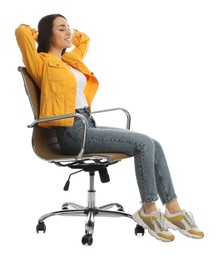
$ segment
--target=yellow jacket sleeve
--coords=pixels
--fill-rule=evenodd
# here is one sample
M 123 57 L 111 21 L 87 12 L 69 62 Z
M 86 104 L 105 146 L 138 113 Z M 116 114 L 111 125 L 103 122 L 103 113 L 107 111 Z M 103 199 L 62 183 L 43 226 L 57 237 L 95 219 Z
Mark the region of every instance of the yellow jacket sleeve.
M 78 31 L 79 30 L 73 29 L 74 37 L 72 40 L 72 45 L 75 47 L 69 52 L 67 52 L 62 56 L 67 59 L 71 59 L 71 56 L 77 56 L 82 60 L 85 56 L 87 52 L 89 47 L 90 39 L 87 35 L 83 33 Z
M 23 62 L 25 66 L 36 82 L 37 84 L 39 81 L 39 76 L 41 75 L 42 67 L 42 62 L 38 61 L 42 58 L 37 54 L 36 42 L 38 34 L 38 31 L 25 24 L 21 24 L 15 31 L 16 39 L 22 55 Z

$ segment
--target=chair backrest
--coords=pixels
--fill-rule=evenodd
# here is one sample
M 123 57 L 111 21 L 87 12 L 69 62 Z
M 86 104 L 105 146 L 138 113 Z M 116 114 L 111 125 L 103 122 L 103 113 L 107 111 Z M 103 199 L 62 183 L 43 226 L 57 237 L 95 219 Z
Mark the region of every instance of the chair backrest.
M 74 156 L 62 154 L 60 147 L 57 140 L 57 137 L 54 130 L 50 128 L 46 128 L 40 127 L 37 125 L 33 127 L 32 142 L 32 146 L 36 155 L 42 159 L 47 160 L 50 162 L 64 161 L 65 160 L 74 158 L 74 162 L 77 156 L 75 154 Z M 24 82 L 24 86 L 31 105 L 35 120 L 39 118 L 40 96 L 40 90 L 35 83 L 27 71 L 25 67 L 19 66 L 18 70 L 21 74 Z M 106 158 L 110 161 L 118 161 L 129 157 L 128 155 L 119 153 L 101 153 L 96 155 L 102 158 Z M 95 154 L 85 154 L 84 157 L 95 157 Z
M 40 98 L 40 92 L 39 88 L 38 88 L 33 80 L 27 71 L 25 67 L 20 67 L 22 66 L 18 67 L 18 71 L 20 71 L 23 79 L 24 83 L 25 90 L 29 99 L 34 116 L 35 119 L 38 119 L 39 117 Z
M 58 144 L 57 138 L 54 130 L 46 128 L 38 127 L 40 126 L 36 125 L 33 130 L 32 139 L 32 145 L 35 153 L 41 158 L 47 160 L 59 158 L 65 158 L 65 155 L 61 154 L 61 152 L 60 148 Z M 29 99 L 35 120 L 39 118 L 40 96 L 40 91 L 39 89 L 27 71 L 25 67 L 18 67 L 18 71 L 21 72 L 21 73 L 24 83 L 25 90 Z

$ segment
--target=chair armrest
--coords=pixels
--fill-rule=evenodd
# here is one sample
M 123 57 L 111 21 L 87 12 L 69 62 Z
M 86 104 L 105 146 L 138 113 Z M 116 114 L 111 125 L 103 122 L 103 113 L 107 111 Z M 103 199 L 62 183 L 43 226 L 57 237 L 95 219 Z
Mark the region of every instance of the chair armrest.
M 127 112 L 129 111 L 123 108 L 110 108 L 112 109 L 107 109 L 90 112 L 93 114 L 107 112 L 113 111 L 120 110 L 124 112 L 127 118 L 126 127 L 126 129 L 130 129 L 131 121 L 131 116 L 129 112 Z
M 83 133 L 83 137 L 80 151 L 78 155 L 77 154 L 77 158 L 81 158 L 83 155 L 85 148 L 87 135 L 88 123 L 87 119 L 82 115 L 78 113 L 70 113 L 72 114 L 67 114 L 63 115 L 50 117 L 46 118 L 38 119 L 34 120 L 29 126 L 28 124 L 28 128 L 32 128 L 33 127 L 39 123 L 52 121 L 54 120 L 58 120 L 67 118 L 74 117 L 80 118 L 83 124 L 83 129 L 84 129 Z

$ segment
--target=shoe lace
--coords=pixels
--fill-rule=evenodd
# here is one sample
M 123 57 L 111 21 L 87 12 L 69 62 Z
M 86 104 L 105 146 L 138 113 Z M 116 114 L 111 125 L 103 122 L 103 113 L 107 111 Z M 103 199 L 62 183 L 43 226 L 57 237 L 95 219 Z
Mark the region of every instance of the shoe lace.
M 162 212 L 158 211 L 153 215 L 157 218 L 156 219 L 151 221 L 153 222 L 157 221 L 164 230 L 167 230 L 168 229 L 164 215 L 163 216 Z
M 197 226 L 195 222 L 193 214 L 190 212 L 185 212 L 185 215 L 189 222 L 192 227 L 197 228 Z

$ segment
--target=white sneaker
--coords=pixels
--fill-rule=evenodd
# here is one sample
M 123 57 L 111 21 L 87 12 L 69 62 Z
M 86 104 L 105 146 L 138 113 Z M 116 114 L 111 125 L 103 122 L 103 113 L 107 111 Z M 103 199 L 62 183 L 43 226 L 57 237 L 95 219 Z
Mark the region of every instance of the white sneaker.
M 133 216 L 133 219 L 141 226 L 146 229 L 148 229 L 148 232 L 154 237 L 164 242 L 169 242 L 174 240 L 174 235 L 170 232 L 168 230 L 164 216 L 160 210 L 152 212 L 149 214 L 145 214 L 142 208 L 140 210 L 136 212 Z
M 177 230 L 183 234 L 189 237 L 196 238 L 202 238 L 204 237 L 204 233 L 198 228 L 196 224 L 193 216 L 192 213 L 188 212 L 187 212 L 184 210 L 181 212 L 175 214 L 171 214 L 166 207 L 165 213 L 164 215 L 167 221 L 167 226 L 172 229 Z

